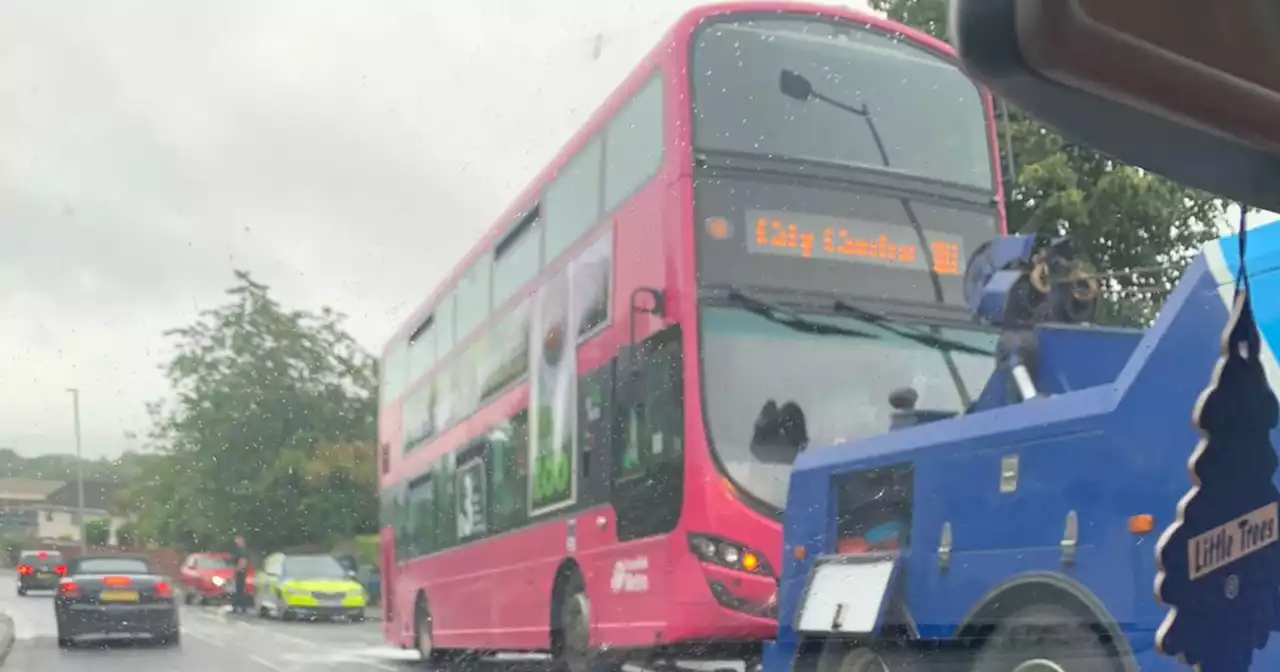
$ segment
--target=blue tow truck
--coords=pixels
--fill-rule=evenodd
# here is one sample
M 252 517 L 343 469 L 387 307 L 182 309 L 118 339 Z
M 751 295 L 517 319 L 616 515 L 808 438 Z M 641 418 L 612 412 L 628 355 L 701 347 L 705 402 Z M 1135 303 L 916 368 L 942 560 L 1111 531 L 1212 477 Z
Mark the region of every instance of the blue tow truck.
M 828 672 L 931 670 L 1041 672 L 1185 670 L 1193 658 L 1157 644 L 1173 619 L 1157 585 L 1157 572 L 1183 573 L 1209 587 L 1202 600 L 1238 600 L 1242 620 L 1221 619 L 1222 605 L 1201 609 L 1189 601 L 1179 608 L 1184 627 L 1202 627 L 1209 643 L 1253 658 L 1231 669 L 1280 670 L 1280 643 L 1266 644 L 1280 612 L 1275 501 L 1243 514 L 1222 509 L 1218 526 L 1191 540 L 1173 530 L 1193 484 L 1188 462 L 1203 443 L 1191 416 L 1219 365 L 1239 269 L 1238 235 L 1208 243 L 1185 271 L 1153 325 L 1144 330 L 1113 329 L 1055 319 L 1054 301 L 1072 302 L 1072 286 L 1057 299 L 1026 292 L 1037 271 L 1027 236 L 1003 236 L 976 257 L 970 305 L 980 319 L 1002 326 L 1000 367 L 967 413 L 956 415 L 915 408 L 910 389 L 892 391 L 891 403 L 899 412 L 891 432 L 838 445 L 807 447 L 795 462 L 786 510 L 778 637 L 765 648 L 764 670 Z M 1280 383 L 1275 357 L 1266 344 L 1280 338 L 1280 221 L 1249 231 L 1246 264 L 1261 345 L 1261 365 L 1272 385 Z M 1258 467 L 1268 485 L 1275 483 L 1274 459 Z M 864 543 L 888 530 L 895 543 Z M 1029 299 L 1048 306 L 1026 312 Z M 1163 536 L 1170 541 L 1157 559 Z

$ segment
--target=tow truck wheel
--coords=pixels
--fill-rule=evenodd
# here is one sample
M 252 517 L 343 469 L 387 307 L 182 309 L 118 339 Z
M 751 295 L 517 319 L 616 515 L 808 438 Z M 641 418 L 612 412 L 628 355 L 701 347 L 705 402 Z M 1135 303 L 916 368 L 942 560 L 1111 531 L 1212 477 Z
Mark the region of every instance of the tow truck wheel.
M 867 648 L 852 648 L 840 647 L 838 651 L 833 651 L 833 655 L 829 657 L 824 650 L 823 659 L 819 667 L 820 672 L 893 672 L 880 655 Z
M 1002 620 L 979 651 L 973 662 L 972 672 L 1118 672 L 1124 668 L 1121 662 L 1101 641 L 1089 622 L 1067 608 L 1053 604 L 1041 604 L 1025 608 Z
M 877 650 L 860 646 L 852 646 L 834 639 L 826 644 L 822 649 L 817 668 L 818 672 L 909 672 L 917 668 L 913 664 L 914 659 L 908 652 L 895 650 Z

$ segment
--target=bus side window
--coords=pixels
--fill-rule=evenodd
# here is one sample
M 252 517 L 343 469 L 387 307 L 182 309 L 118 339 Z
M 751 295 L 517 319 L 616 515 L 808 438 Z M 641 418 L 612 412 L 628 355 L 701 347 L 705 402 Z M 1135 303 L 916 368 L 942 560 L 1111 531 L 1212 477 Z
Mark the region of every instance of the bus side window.
M 580 502 L 587 507 L 606 502 L 608 498 L 610 453 L 613 442 L 610 433 L 611 400 L 612 396 L 614 365 L 610 362 L 579 378 L 578 391 L 578 432 L 580 487 Z
M 409 558 L 425 555 L 433 550 L 433 536 L 435 525 L 435 512 L 434 502 L 435 486 L 433 474 L 429 471 L 410 482 L 408 487 L 407 500 L 406 524 L 409 534 L 404 544 L 405 555 Z
M 435 516 L 435 529 L 433 551 L 440 551 L 455 546 L 457 539 L 455 497 L 454 493 L 456 472 L 455 465 L 455 454 L 447 453 L 441 460 L 436 469 Z
M 615 380 L 616 409 L 614 426 L 611 495 L 618 521 L 617 528 L 619 540 L 634 539 L 669 532 L 677 523 L 682 505 L 683 483 L 683 385 L 680 326 L 676 325 L 654 335 L 618 362 L 618 374 Z
M 454 488 L 456 533 L 458 543 L 466 543 L 489 533 L 489 507 L 491 448 L 488 438 L 485 437 L 474 441 L 458 454 Z
M 528 410 L 521 410 L 509 420 L 501 423 L 491 430 L 489 437 L 490 455 L 488 462 L 490 466 L 489 521 L 491 532 L 498 533 L 520 527 L 524 521 L 527 483 L 523 471 L 521 457 L 527 449 L 528 429 Z

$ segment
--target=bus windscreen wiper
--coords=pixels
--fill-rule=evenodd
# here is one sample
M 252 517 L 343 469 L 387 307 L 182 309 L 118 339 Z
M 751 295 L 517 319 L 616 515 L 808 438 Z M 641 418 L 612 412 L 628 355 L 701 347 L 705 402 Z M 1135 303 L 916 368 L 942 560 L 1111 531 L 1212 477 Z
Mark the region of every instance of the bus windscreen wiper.
M 876 338 L 873 334 L 812 320 L 801 316 L 781 306 L 734 289 L 726 292 L 725 296 L 738 305 L 764 318 L 797 331 L 811 334 L 849 336 L 863 338 Z
M 983 356 L 993 356 L 997 354 L 994 350 L 977 347 L 958 340 L 935 334 L 893 324 L 891 318 L 882 313 L 854 305 L 842 300 L 835 300 L 834 309 L 838 312 L 853 316 L 873 324 L 894 334 L 933 349 L 956 351 Z
M 924 332 L 889 324 L 890 318 L 884 314 L 856 306 L 838 299 L 833 303 L 836 311 L 857 317 L 899 336 L 938 351 L 941 355 L 964 408 L 968 409 L 972 405 L 973 400 L 953 356 L 953 352 L 959 351 L 986 356 L 995 356 L 995 352 L 983 350 L 956 340 L 944 337 L 939 333 Z

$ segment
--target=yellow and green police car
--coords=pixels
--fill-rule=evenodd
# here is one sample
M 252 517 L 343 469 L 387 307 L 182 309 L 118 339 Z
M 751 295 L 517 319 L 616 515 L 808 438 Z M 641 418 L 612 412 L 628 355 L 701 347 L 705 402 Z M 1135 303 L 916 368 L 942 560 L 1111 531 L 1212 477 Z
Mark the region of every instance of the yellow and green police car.
M 276 617 L 287 621 L 298 618 L 343 617 L 356 621 L 364 619 L 367 597 L 360 583 L 333 556 L 324 554 L 294 554 L 276 553 L 267 557 L 261 568 L 255 575 L 255 601 L 259 617 Z

